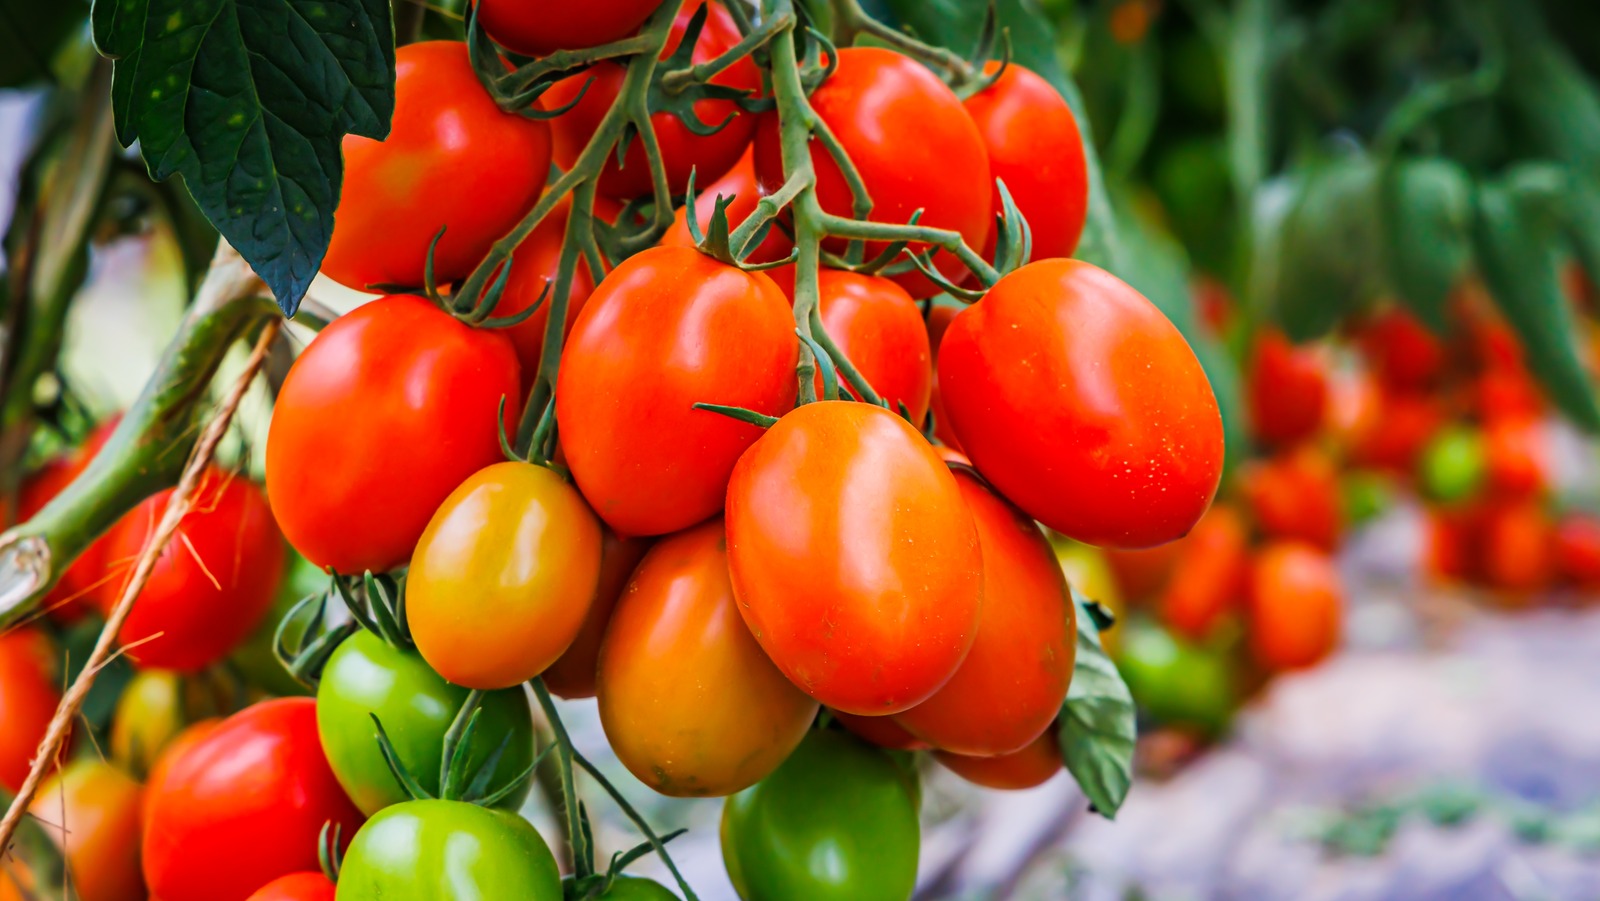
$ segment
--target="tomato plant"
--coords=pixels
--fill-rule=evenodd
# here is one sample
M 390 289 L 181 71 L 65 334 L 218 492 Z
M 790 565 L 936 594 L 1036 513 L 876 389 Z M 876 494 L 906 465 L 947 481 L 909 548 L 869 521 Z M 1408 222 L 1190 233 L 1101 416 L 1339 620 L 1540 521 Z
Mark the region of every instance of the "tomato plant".
M 61 697 L 60 680 L 57 673 L 61 658 L 46 635 L 34 628 L 20 628 L 0 633 L 0 721 L 6 724 L 0 731 L 0 786 L 11 792 L 17 791 L 27 776 L 30 765 Z
M 1062 770 L 1062 763 L 1058 738 L 1055 728 L 1048 728 L 1037 737 L 1021 748 L 1007 753 L 990 756 L 969 756 L 938 750 L 934 756 L 942 765 L 967 781 L 983 787 L 1001 790 L 1021 790 L 1041 785 Z
M 505 329 L 517 353 L 525 390 L 532 384 L 540 368 L 549 314 L 548 291 L 553 291 L 558 273 L 562 244 L 567 226 L 570 203 L 564 203 L 540 222 L 514 255 L 501 297 L 494 310 L 495 317 L 514 317 L 535 306 L 534 312 L 522 321 Z M 592 290 L 597 279 L 581 261 L 574 269 L 567 296 L 565 328 L 568 333 Z
M 1247 600 L 1249 641 L 1257 663 L 1270 670 L 1294 669 L 1312 665 L 1331 653 L 1339 640 L 1343 617 L 1343 587 L 1333 561 L 1324 551 L 1302 541 L 1277 541 L 1260 550 L 1253 562 Z
M 145 888 L 140 865 L 140 842 L 142 786 L 110 764 L 97 759 L 82 758 L 67 765 L 42 787 L 29 811 L 63 850 L 66 866 L 79 901 L 144 901 Z
M 456 801 L 423 799 L 385 807 L 362 826 L 346 852 L 339 880 L 339 898 L 360 901 L 395 898 L 461 897 L 526 899 L 530 901 L 559 901 L 563 895 L 556 860 L 534 827 L 516 814 Z M 463 856 L 458 848 L 471 848 L 470 855 Z
M 711 223 L 718 199 L 727 200 L 725 215 L 730 223 L 741 223 L 751 215 L 764 195 L 756 177 L 752 152 L 748 148 L 734 165 L 718 179 L 697 187 L 698 195 L 694 204 L 697 223 L 703 231 Z M 746 261 L 753 263 L 769 263 L 784 259 L 792 248 L 792 242 L 780 228 L 773 227 L 761 242 L 747 254 Z M 686 204 L 677 214 L 673 223 L 660 239 L 663 245 L 688 247 L 696 245 L 689 227 Z M 787 280 L 786 293 L 792 293 L 793 278 L 778 279 L 781 269 L 767 270 L 782 288 Z

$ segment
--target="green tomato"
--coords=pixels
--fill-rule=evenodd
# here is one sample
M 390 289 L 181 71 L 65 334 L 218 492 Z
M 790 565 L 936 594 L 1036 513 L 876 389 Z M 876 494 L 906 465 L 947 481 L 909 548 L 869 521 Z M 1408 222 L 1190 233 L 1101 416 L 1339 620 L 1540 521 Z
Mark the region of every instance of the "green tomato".
M 1344 479 L 1342 487 L 1342 499 L 1345 521 L 1353 526 L 1358 526 L 1377 518 L 1389 510 L 1394 502 L 1395 488 L 1391 477 L 1384 473 L 1373 471 L 1356 471 L 1348 474 Z
M 889 756 L 839 731 L 814 730 L 779 768 L 760 783 L 726 799 L 720 830 L 724 861 L 736 890 L 745 901 L 891 901 L 910 898 L 915 887 L 920 837 L 917 805 L 903 772 Z
M 406 802 L 383 809 L 364 824 L 354 837 L 344 857 L 337 885 L 337 901 L 391 901 L 395 899 L 427 899 L 431 901 L 486 901 L 490 899 L 516 899 L 520 901 L 561 901 L 563 889 L 554 855 L 531 824 L 514 813 L 459 802 L 428 799 Z
M 376 714 L 404 766 L 429 793 L 438 793 L 444 738 L 469 691 L 444 681 L 415 651 L 394 648 L 372 633 L 360 631 L 345 640 L 328 659 L 317 690 L 317 722 L 323 746 L 335 775 L 356 806 L 368 815 L 408 799 L 382 757 L 371 715 Z M 531 710 L 524 690 L 519 687 L 489 693 L 484 699 L 468 758 L 469 783 L 502 742 L 506 743 L 487 788 L 492 792 L 524 772 L 535 758 Z M 521 786 L 496 805 L 515 811 L 526 798 L 531 780 L 524 779 Z
M 1183 641 L 1157 625 L 1144 620 L 1127 624 L 1118 666 L 1140 708 L 1157 720 L 1169 724 L 1196 728 L 1209 735 L 1218 734 L 1226 728 L 1237 706 L 1232 666 L 1224 654 Z
M 1446 504 L 1470 499 L 1480 491 L 1487 474 L 1487 457 L 1483 436 L 1477 429 L 1462 427 L 1453 427 L 1442 430 L 1424 449 L 1420 458 L 1420 487 L 1427 497 Z
M 650 879 L 622 874 L 617 876 L 606 890 L 598 894 L 588 895 L 578 894 L 573 877 L 569 876 L 562 880 L 563 890 L 567 898 L 585 901 L 679 901 L 678 896 L 661 884 Z M 602 877 L 590 877 L 598 880 Z

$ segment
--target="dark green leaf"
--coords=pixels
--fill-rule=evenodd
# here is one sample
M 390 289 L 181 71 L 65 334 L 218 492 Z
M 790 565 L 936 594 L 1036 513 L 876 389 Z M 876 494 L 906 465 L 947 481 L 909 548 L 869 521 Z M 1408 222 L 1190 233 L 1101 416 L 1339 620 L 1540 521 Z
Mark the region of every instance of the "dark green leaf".
M 1346 158 L 1315 166 L 1299 179 L 1281 229 L 1277 250 L 1277 270 L 1270 293 L 1276 316 L 1290 338 L 1299 342 L 1326 335 L 1372 288 L 1371 282 L 1378 267 L 1377 229 L 1377 167 L 1365 158 Z
M 1131 787 L 1134 749 L 1136 741 L 1136 714 L 1132 696 L 1116 667 L 1105 654 L 1092 616 L 1084 609 L 1085 599 L 1073 588 L 1078 633 L 1075 666 L 1071 686 L 1059 720 L 1059 737 L 1064 763 L 1101 816 L 1113 819 Z
M 1600 404 L 1576 342 L 1576 323 L 1560 282 L 1560 249 L 1558 241 L 1558 215 L 1549 206 L 1548 190 L 1534 187 L 1547 179 L 1527 167 L 1513 167 L 1504 181 L 1480 185 L 1477 195 L 1473 238 L 1479 268 L 1495 301 L 1523 343 L 1529 367 L 1559 408 L 1581 427 L 1600 432 Z
M 1514 4 L 1497 4 L 1507 36 L 1507 67 L 1504 90 L 1514 116 L 1513 130 L 1540 154 L 1551 156 L 1592 177 L 1600 177 L 1600 92 L 1569 54 L 1551 38 L 1537 15 Z
M 1458 165 L 1441 157 L 1398 161 L 1385 169 L 1380 190 L 1384 252 L 1389 280 L 1401 300 L 1425 323 L 1442 334 L 1447 327 L 1447 299 L 1471 264 L 1472 185 L 1468 174 Z
M 88 12 L 88 3 L 83 0 L 58 0 L 58 2 L 14 2 L 0 3 L 0 88 L 12 87 L 39 79 L 48 79 L 52 73 L 51 65 L 58 47 L 81 28 Z
M 94 0 L 94 38 L 101 51 L 117 60 L 113 89 L 118 135 L 125 145 L 138 140 L 152 176 L 160 181 L 179 174 L 205 215 L 266 281 L 286 313 L 292 314 L 321 263 L 329 241 L 342 176 L 341 141 L 347 132 L 380 139 L 386 136 L 393 107 L 394 51 L 389 0 Z
M 1600 179 L 1575 175 L 1570 180 L 1563 216 L 1564 229 L 1583 268 L 1592 283 L 1600 285 Z

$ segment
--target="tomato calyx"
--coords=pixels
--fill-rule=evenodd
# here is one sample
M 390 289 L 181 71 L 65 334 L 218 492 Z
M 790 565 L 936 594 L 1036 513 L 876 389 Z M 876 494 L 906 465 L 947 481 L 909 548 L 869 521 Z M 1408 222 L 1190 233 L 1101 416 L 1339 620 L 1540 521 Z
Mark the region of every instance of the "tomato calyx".
M 388 574 L 374 574 L 369 571 L 358 578 L 332 575 L 330 588 L 304 597 L 280 621 L 274 633 L 273 654 L 291 676 L 309 689 L 316 690 L 324 666 L 341 643 L 363 627 L 395 648 L 409 649 L 414 647 L 406 624 L 403 581 Z M 350 614 L 351 619 L 329 626 L 326 617 L 328 602 L 336 593 Z M 290 637 L 296 628 L 300 629 L 298 635 Z
M 318 842 L 318 859 L 321 870 L 330 882 L 337 883 L 343 860 L 343 848 L 347 845 L 343 840 L 343 824 L 329 820 L 323 825 Z
M 470 62 L 481 83 L 502 110 L 534 119 L 550 119 L 565 113 L 580 102 L 592 82 L 592 78 L 571 102 L 554 109 L 543 109 L 537 102 L 550 87 L 565 78 L 606 60 L 622 60 L 660 50 L 647 24 L 639 33 L 611 43 L 580 49 L 560 50 L 541 57 L 532 57 L 516 53 L 498 45 L 479 22 L 479 4 L 473 4 L 468 20 L 466 34 Z
M 507 732 L 479 767 L 474 770 L 469 763 L 469 752 L 482 715 L 482 703 L 488 692 L 474 688 L 467 696 L 443 739 L 443 749 L 438 795 L 424 789 L 401 759 L 376 713 L 370 713 L 382 756 L 396 780 L 411 800 L 440 800 L 461 802 L 492 808 L 526 783 L 549 752 L 549 747 L 535 755 L 529 766 L 497 788 L 491 788 L 490 783 L 500 760 L 509 746 L 512 736 Z
M 702 4 L 693 13 L 676 50 L 658 63 L 645 95 L 645 102 L 650 113 L 665 112 L 677 118 L 690 133 L 702 137 L 715 134 L 730 124 L 739 113 L 732 111 L 718 124 L 706 123 L 695 110 L 696 104 L 704 100 L 723 100 L 733 102 L 748 112 L 758 112 L 771 103 L 752 102 L 752 92 L 742 88 L 711 83 L 711 79 L 764 44 L 780 31 L 789 27 L 789 22 L 776 18 L 757 29 L 749 29 L 741 40 L 718 57 L 705 63 L 695 65 L 693 57 L 710 10 L 709 4 Z M 625 131 L 618 145 L 618 159 L 624 154 L 631 139 L 644 136 L 636 125 Z

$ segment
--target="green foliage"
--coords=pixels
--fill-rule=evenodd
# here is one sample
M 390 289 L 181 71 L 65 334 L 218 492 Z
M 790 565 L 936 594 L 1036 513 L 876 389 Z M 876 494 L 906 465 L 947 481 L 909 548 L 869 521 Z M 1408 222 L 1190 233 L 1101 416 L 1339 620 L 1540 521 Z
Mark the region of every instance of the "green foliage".
M 1378 168 L 1369 158 L 1348 157 L 1315 165 L 1294 183 L 1293 196 L 1275 249 L 1278 256 L 1276 275 L 1269 295 L 1277 318 L 1291 340 L 1304 341 L 1327 335 L 1371 291 L 1373 274 L 1377 270 Z
M 1064 764 L 1101 815 L 1113 819 L 1131 787 L 1134 749 L 1137 735 L 1136 714 L 1130 690 L 1102 648 L 1094 616 L 1090 614 L 1089 601 L 1073 588 L 1078 632 L 1074 675 L 1059 721 L 1059 736 Z
M 37 80 L 51 79 L 53 55 L 60 44 L 82 26 L 88 12 L 88 4 L 83 0 L 57 0 L 57 2 L 21 2 L 0 4 L 0 88 L 13 87 Z
M 1386 167 L 1382 177 L 1379 200 L 1387 276 L 1399 299 L 1436 332 L 1443 333 L 1447 327 L 1447 301 L 1452 291 L 1469 270 L 1471 259 L 1472 184 L 1466 172 L 1457 164 L 1441 157 L 1399 160 Z

